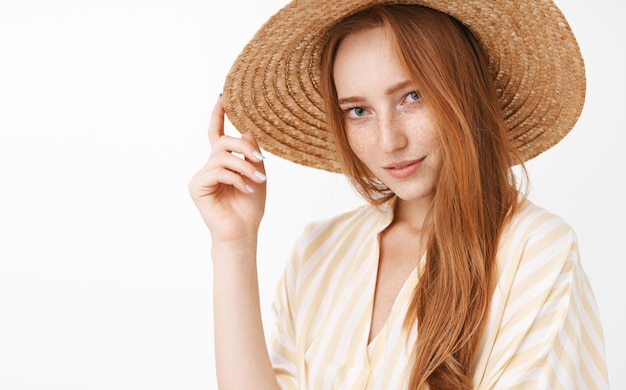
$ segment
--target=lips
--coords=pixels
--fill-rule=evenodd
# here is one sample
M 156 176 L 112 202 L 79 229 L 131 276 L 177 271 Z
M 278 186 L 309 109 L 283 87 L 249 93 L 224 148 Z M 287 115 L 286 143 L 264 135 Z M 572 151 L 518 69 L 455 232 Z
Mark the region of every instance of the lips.
M 383 167 L 384 171 L 391 176 L 395 178 L 400 179 L 405 178 L 411 175 L 419 168 L 425 157 L 414 160 L 410 160 L 398 162 L 393 163 Z

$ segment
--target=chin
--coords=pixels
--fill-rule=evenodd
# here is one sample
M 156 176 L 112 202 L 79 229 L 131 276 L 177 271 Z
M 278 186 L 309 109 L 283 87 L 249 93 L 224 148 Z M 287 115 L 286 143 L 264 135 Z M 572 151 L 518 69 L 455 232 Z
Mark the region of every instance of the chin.
M 389 187 L 396 196 L 398 198 L 403 201 L 419 201 L 421 200 L 430 202 L 434 196 L 435 191 L 431 188 L 401 188 L 404 186 L 394 186 L 398 188 Z

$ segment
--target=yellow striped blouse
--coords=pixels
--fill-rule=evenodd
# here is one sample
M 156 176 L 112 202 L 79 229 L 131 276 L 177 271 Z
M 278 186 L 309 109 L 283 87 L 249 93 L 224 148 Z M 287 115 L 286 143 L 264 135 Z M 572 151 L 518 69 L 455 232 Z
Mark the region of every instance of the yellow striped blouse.
M 383 328 L 368 345 L 379 250 L 378 234 L 393 220 L 392 205 L 381 208 L 366 205 L 331 219 L 310 224 L 296 245 L 293 255 L 279 284 L 274 305 L 275 327 L 270 344 L 270 356 L 282 389 L 377 389 L 406 389 L 407 364 L 417 332 L 415 327 L 408 336 L 401 327 L 419 274 L 416 268 L 402 287 Z M 562 219 L 526 200 L 503 234 L 497 258 L 499 277 L 492 300 L 490 315 L 475 367 L 474 382 L 476 389 L 608 389 L 602 330 L 592 289 L 580 264 L 575 233 Z

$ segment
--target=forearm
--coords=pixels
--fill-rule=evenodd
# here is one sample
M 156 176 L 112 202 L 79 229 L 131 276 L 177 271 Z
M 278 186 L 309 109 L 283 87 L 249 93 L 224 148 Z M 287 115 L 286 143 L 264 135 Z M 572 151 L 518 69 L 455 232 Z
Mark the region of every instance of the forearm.
M 212 250 L 214 277 L 214 323 L 217 377 L 219 389 L 278 389 L 277 381 L 268 355 L 261 318 L 256 261 L 256 237 L 245 243 L 214 244 Z

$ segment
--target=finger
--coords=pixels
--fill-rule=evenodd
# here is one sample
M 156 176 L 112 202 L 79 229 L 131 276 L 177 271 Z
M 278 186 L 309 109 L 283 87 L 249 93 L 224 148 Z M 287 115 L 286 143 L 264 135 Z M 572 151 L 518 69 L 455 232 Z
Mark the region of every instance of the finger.
M 249 133 L 248 135 L 244 134 L 242 138 L 239 138 L 226 135 L 221 136 L 219 140 L 212 146 L 212 153 L 217 154 L 221 152 L 234 153 L 242 155 L 251 162 L 256 163 L 263 161 L 265 158 L 261 153 L 253 137 Z
M 248 179 L 258 183 L 261 183 L 267 180 L 267 178 L 264 173 L 256 166 L 249 161 L 240 158 L 231 154 L 225 154 L 219 158 L 211 159 L 208 163 L 204 170 L 209 171 L 213 169 L 226 169 L 240 175 L 244 176 Z
M 224 134 L 224 109 L 222 104 L 221 95 L 220 95 L 212 111 L 211 118 L 208 131 L 208 135 L 211 146 L 213 147 L 217 142 Z
M 217 192 L 221 186 L 231 186 L 244 193 L 250 193 L 254 192 L 251 186 L 247 184 L 244 176 L 222 167 L 211 171 L 200 171 L 194 175 L 189 184 L 189 190 L 193 199 L 201 199 L 207 196 L 210 196 Z
M 248 160 L 264 173 L 265 171 L 263 161 L 265 158 L 260 152 L 259 146 L 254 136 L 250 130 L 242 135 L 242 139 L 248 143 L 251 147 L 252 152 L 250 157 L 250 154 L 244 154 Z

